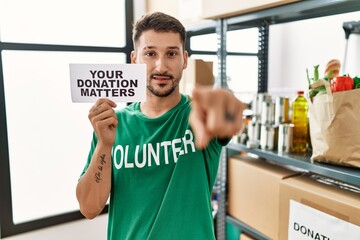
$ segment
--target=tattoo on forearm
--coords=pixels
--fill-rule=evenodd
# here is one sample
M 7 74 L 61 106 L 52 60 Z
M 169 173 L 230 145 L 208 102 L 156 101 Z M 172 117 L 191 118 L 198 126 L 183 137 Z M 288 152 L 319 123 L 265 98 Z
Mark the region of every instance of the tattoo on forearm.
M 104 165 L 106 163 L 105 158 L 105 154 L 101 154 L 103 155 L 100 155 L 100 160 L 101 158 L 100 163 L 102 165 Z
M 101 171 L 100 173 L 99 171 L 95 173 L 95 179 L 96 183 L 100 183 L 101 179 L 102 181 L 101 175 Z
M 100 157 L 100 164 L 98 166 L 98 171 L 96 172 L 94 178 L 95 176 L 95 181 L 96 183 L 100 183 L 101 180 L 102 182 L 102 178 L 101 176 L 104 164 L 106 164 L 105 156 L 106 156 L 105 154 L 101 154 Z

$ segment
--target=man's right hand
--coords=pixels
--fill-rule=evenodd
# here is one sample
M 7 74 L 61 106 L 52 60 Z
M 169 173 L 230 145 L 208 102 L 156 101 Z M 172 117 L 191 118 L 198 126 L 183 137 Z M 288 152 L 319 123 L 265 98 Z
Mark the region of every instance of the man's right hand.
M 108 99 L 102 98 L 97 100 L 93 107 L 89 111 L 88 117 L 92 125 L 100 144 L 101 143 L 105 145 L 112 146 L 114 143 L 116 135 L 116 128 L 118 124 L 118 120 L 113 108 L 117 107 L 116 103 Z
M 117 104 L 108 99 L 103 98 L 98 100 L 90 110 L 88 115 L 98 140 L 98 142 L 92 156 L 90 165 L 85 173 L 78 182 L 76 190 L 76 194 L 79 204 L 81 213 L 88 219 L 92 219 L 102 212 L 110 195 L 111 187 L 111 171 L 112 167 L 111 154 L 111 150 L 115 140 L 116 134 L 116 128 L 118 124 L 118 120 L 114 110 Z

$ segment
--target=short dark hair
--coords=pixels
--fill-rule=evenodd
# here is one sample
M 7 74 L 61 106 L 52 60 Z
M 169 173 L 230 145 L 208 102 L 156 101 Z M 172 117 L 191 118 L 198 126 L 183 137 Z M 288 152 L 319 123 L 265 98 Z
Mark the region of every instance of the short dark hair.
M 185 51 L 186 36 L 186 32 L 184 27 L 179 20 L 171 16 L 161 12 L 154 12 L 156 13 L 148 14 L 143 16 L 134 24 L 133 29 L 133 43 L 135 49 L 136 43 L 140 37 L 143 32 L 149 30 L 153 30 L 157 32 L 171 32 L 180 34 L 180 39 L 182 44 Z

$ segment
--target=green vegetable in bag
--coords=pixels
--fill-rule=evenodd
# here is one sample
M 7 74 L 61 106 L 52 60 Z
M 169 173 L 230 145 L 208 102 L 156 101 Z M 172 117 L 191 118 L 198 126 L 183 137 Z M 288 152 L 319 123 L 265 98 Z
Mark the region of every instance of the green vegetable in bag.
M 306 69 L 307 77 L 309 86 L 310 88 L 310 85 L 318 81 L 319 81 L 319 65 L 315 65 L 317 66 L 314 66 L 314 71 L 313 76 L 315 77 L 311 78 L 309 76 L 308 69 Z M 310 98 L 314 97 L 319 94 L 326 94 L 326 89 L 324 85 L 317 87 L 309 90 L 309 94 L 308 92 Z M 328 79 L 324 79 L 327 80 L 328 82 Z
M 318 71 L 319 65 L 315 65 L 317 66 L 314 66 L 314 82 L 317 82 L 319 79 L 319 69 Z
M 360 77 L 356 76 L 353 78 L 354 84 L 354 89 L 360 88 Z

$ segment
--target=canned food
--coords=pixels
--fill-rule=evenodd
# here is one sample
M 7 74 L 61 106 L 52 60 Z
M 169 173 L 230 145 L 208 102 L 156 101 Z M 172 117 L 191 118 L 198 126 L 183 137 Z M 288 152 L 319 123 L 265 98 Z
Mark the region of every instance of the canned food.
M 289 116 L 290 108 L 290 101 L 288 97 L 285 97 L 283 101 L 284 101 L 283 104 L 283 109 L 284 115 L 283 113 L 282 123 L 290 123 L 291 121 Z
M 275 108 L 275 106 L 271 98 L 269 98 L 264 101 L 263 100 L 261 111 L 261 124 L 270 125 L 274 124 Z
M 281 124 L 282 123 L 289 123 L 289 98 L 287 97 L 276 97 L 275 100 L 275 115 L 274 124 L 277 125 Z
M 278 152 L 281 153 L 289 153 L 291 150 L 293 142 L 293 134 L 294 124 L 281 124 L 279 125 L 278 138 Z
M 249 122 L 247 127 L 248 133 L 248 140 L 247 145 L 250 147 L 256 148 L 259 146 L 260 138 L 260 130 L 261 124 L 258 122 L 257 122 L 251 121 L 253 122 Z
M 274 150 L 275 144 L 274 145 L 276 132 L 276 127 L 275 127 L 271 125 L 262 125 L 261 128 L 260 141 L 260 145 L 261 149 L 270 150 Z
M 261 119 L 262 110 L 262 106 L 263 102 L 265 102 L 270 96 L 266 93 L 258 93 L 255 97 L 253 101 L 252 107 L 254 120 L 256 121 L 260 121 Z

